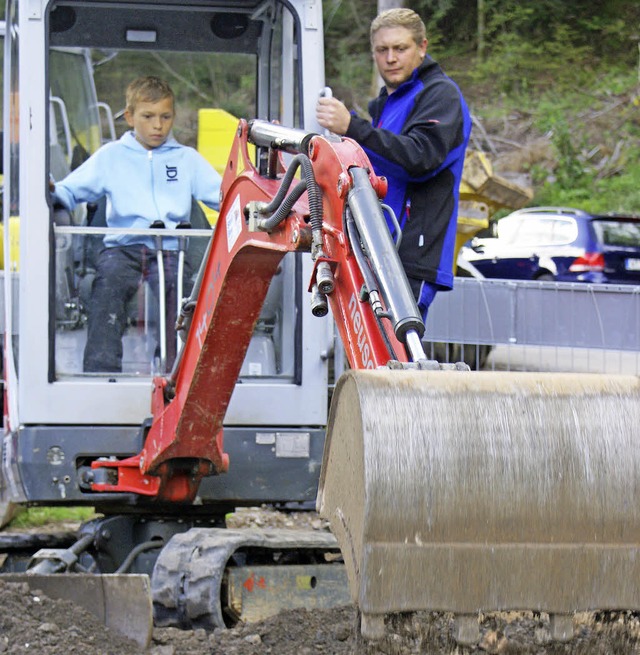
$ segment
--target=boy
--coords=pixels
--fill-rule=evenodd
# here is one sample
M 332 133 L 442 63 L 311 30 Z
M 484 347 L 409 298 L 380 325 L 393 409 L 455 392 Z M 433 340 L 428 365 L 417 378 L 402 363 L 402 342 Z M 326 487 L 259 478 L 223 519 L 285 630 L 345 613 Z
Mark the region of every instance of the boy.
M 179 144 L 171 135 L 175 114 L 175 97 L 169 85 L 158 77 L 137 78 L 127 88 L 125 118 L 131 129 L 117 141 L 104 145 L 83 164 L 52 188 L 54 199 L 71 211 L 80 202 L 94 202 L 106 195 L 106 222 L 108 227 L 143 229 L 162 224 L 169 234 L 180 224 L 189 223 L 193 198 L 219 210 L 220 175 L 195 149 Z M 142 277 L 151 283 L 151 288 L 158 291 L 158 268 L 154 237 L 141 235 L 106 235 L 97 262 L 88 319 L 88 333 L 83 364 L 84 372 L 120 372 L 122 368 L 122 338 L 126 325 L 126 307 L 138 290 Z M 166 295 L 166 311 L 168 334 L 176 316 L 176 276 L 178 265 L 178 238 L 167 235 L 162 240 Z M 167 338 L 167 366 L 170 367 L 175 355 L 175 338 Z

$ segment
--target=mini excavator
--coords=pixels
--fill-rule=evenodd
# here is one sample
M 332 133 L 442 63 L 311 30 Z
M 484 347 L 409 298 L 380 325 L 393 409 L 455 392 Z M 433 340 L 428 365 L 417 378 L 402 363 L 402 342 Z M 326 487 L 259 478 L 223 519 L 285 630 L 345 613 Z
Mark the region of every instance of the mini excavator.
M 87 505 L 100 515 L 82 525 L 72 543 L 43 543 L 35 555 L 4 539 L 3 575 L 24 577 L 46 593 L 65 593 L 90 609 L 99 610 L 144 645 L 149 641 L 152 609 L 155 625 L 213 629 L 258 616 L 263 607 L 326 606 L 353 601 L 359 609 L 363 636 L 381 637 L 386 614 L 424 609 L 455 612 L 460 642 L 478 641 L 478 611 L 517 609 L 549 612 L 555 638 L 571 636 L 573 611 L 593 609 L 640 609 L 640 450 L 635 436 L 640 419 L 639 383 L 635 377 L 469 371 L 465 364 L 441 364 L 424 356 L 424 328 L 388 227 L 395 219 L 382 203 L 387 187 L 356 142 L 313 130 L 313 106 L 323 84 L 321 3 L 315 0 L 169 1 L 161 0 L 8 0 L 4 54 L 4 427 L 0 495 L 3 525 L 16 507 L 32 505 Z M 171 53 L 214 55 L 225 70 L 241 71 L 248 60 L 255 83 L 255 120 L 240 120 L 224 170 L 219 218 L 214 230 L 194 217 L 184 237 L 186 261 L 195 242 L 203 243 L 176 319 L 179 353 L 170 368 L 156 353 L 153 291 L 142 284 L 125 329 L 123 370 L 99 375 L 83 372 L 80 364 L 92 267 L 92 245 L 115 230 L 99 222 L 100 207 L 72 216 L 51 205 L 48 184 L 102 144 L 92 73 L 125 57 L 134 66 L 149 66 L 151 49 L 162 60 Z M 267 503 L 296 508 L 314 503 L 332 531 L 227 529 L 225 515 L 239 507 Z M 348 362 L 338 367 L 332 325 Z M 328 362 L 339 378 L 328 402 Z M 167 229 L 149 227 L 145 232 L 163 243 Z M 85 80 L 82 93 L 59 80 Z M 72 98 L 91 98 L 75 113 Z

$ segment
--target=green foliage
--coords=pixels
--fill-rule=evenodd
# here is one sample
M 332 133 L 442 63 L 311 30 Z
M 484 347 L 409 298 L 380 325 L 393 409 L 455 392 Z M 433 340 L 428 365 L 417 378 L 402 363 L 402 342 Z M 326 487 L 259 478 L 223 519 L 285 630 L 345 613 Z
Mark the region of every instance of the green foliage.
M 581 163 L 579 155 L 580 151 L 580 144 L 577 144 L 566 120 L 562 119 L 556 122 L 552 133 L 552 142 L 555 148 L 557 155 L 557 164 L 555 169 L 555 173 L 557 184 L 564 190 L 572 189 L 581 186 L 585 175 L 585 171 Z
M 624 171 L 618 175 L 603 179 L 596 179 L 596 176 L 590 175 L 584 177 L 580 186 L 565 188 L 557 184 L 548 182 L 537 189 L 533 205 L 543 205 L 572 206 L 596 213 L 631 213 L 640 215 L 640 160 L 636 160 L 625 167 Z
M 325 57 L 326 78 L 336 95 L 344 100 L 351 107 L 366 109 L 367 99 L 373 95 L 372 90 L 373 67 L 369 39 L 369 26 L 376 13 L 376 3 L 356 3 L 339 0 L 329 0 L 324 3 Z
M 31 507 L 20 513 L 11 521 L 10 526 L 16 528 L 40 527 L 51 523 L 70 522 L 80 522 L 88 520 L 95 516 L 94 508 L 82 507 Z
M 483 61 L 478 63 L 471 75 L 476 82 L 491 84 L 500 92 L 515 95 L 538 93 L 551 84 L 579 84 L 593 75 L 593 54 L 589 46 L 576 46 L 572 44 L 573 29 L 566 25 L 555 25 L 553 38 L 546 42 L 526 40 L 516 33 L 507 31 L 497 36 Z

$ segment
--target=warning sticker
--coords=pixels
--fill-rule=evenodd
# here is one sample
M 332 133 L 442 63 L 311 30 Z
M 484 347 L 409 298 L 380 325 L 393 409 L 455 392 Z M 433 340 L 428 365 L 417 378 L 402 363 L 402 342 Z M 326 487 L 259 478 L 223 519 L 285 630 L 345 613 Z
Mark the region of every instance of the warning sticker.
M 240 203 L 240 197 L 237 195 L 226 217 L 226 226 L 227 234 L 228 250 L 230 253 L 242 230 L 242 215 Z
M 310 433 L 292 433 L 278 432 L 276 435 L 276 457 L 293 458 L 309 458 L 310 454 Z

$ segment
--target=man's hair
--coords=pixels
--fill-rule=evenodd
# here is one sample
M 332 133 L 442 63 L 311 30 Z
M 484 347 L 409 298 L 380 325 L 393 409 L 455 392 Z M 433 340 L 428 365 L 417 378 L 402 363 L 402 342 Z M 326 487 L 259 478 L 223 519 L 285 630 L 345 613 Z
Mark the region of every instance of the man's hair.
M 173 91 L 168 83 L 162 79 L 154 76 L 144 76 L 133 80 L 128 86 L 126 92 L 126 109 L 133 114 L 137 105 L 142 102 L 156 103 L 169 97 L 175 103 L 175 97 Z
M 412 10 L 405 8 L 394 8 L 381 12 L 372 22 L 370 28 L 370 39 L 372 44 L 375 33 L 382 28 L 391 28 L 402 27 L 409 30 L 416 44 L 420 45 L 426 37 L 426 29 L 422 20 L 418 14 Z

